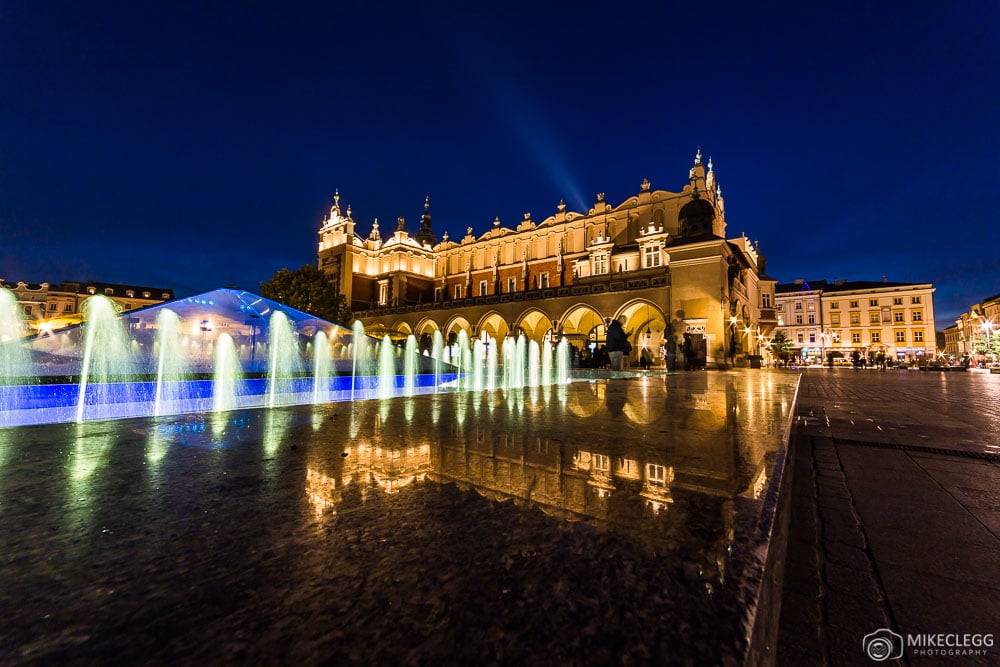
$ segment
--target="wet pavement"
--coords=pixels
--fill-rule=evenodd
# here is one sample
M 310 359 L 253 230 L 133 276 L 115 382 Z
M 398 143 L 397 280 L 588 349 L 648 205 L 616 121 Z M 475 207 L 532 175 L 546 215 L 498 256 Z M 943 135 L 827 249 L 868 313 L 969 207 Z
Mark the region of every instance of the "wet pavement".
M 3 664 L 200 662 L 454 664 L 739 664 L 745 655 L 770 535 L 768 501 L 776 493 L 775 463 L 781 460 L 798 378 L 791 373 L 733 371 L 578 382 L 566 386 L 490 393 L 443 394 L 388 400 L 197 415 L 0 429 L 0 610 L 0 660 Z
M 873 664 L 864 653 L 864 637 L 880 629 L 890 630 L 908 643 L 910 635 L 951 635 L 938 639 L 951 646 L 902 646 L 902 657 L 886 664 L 997 664 L 1000 660 L 1000 438 L 1000 376 L 981 373 L 811 369 L 803 374 L 791 447 L 790 473 L 785 478 L 793 490 L 777 664 L 816 665 Z M 975 645 L 989 633 L 989 646 Z

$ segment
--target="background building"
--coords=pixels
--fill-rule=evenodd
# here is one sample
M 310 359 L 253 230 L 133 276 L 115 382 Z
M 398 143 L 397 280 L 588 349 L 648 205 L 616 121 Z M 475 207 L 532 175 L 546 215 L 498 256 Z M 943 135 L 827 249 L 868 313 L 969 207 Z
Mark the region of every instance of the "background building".
M 416 234 L 409 234 L 404 218 L 398 218 L 395 229 L 384 237 L 376 219 L 367 237 L 358 235 L 350 207 L 342 212 L 338 195 L 319 232 L 318 264 L 367 328 L 428 341 L 436 330 L 449 339 L 463 331 L 471 338 L 501 338 L 518 331 L 539 342 L 551 336 L 567 336 L 577 349 L 601 346 L 609 318 L 623 318 L 633 349 L 633 364 L 645 347 L 660 362 L 660 352 L 688 333 L 698 363 L 722 365 L 758 353 L 760 342 L 776 323 L 773 306 L 775 280 L 766 276 L 764 258 L 746 236 L 726 240 L 725 203 L 710 160 L 704 165 L 699 150 L 685 186 L 677 193 L 653 189 L 645 179 L 638 193 L 613 207 L 601 192 L 587 213 L 569 212 L 561 201 L 554 214 L 537 223 L 528 212 L 513 229 L 495 219 L 491 230 L 477 237 L 469 225 L 464 236 L 456 240 L 434 233 L 428 199 Z
M 106 295 L 113 302 L 118 312 L 125 312 L 157 304 L 174 298 L 172 289 L 159 287 L 138 286 L 88 281 L 66 281 L 62 283 L 49 283 L 31 284 L 23 282 L 9 283 L 0 278 L 0 288 L 10 289 L 14 294 L 29 334 L 44 330 L 49 331 L 80 323 L 83 318 L 83 307 L 87 299 L 96 294 Z
M 960 315 L 956 322 L 956 330 L 952 335 L 954 339 L 954 349 L 949 348 L 949 353 L 956 359 L 971 357 L 981 361 L 985 358 L 995 361 L 1000 353 L 1000 293 L 985 299 L 979 303 L 973 304 L 968 312 Z
M 930 283 L 900 283 L 884 281 L 797 281 L 776 286 L 777 331 L 782 331 L 793 346 L 795 356 L 818 363 L 827 360 L 830 352 L 836 357 L 850 358 L 855 350 L 872 361 L 880 354 L 900 362 L 917 363 L 933 359 L 936 355 L 936 337 L 933 302 L 934 286 Z

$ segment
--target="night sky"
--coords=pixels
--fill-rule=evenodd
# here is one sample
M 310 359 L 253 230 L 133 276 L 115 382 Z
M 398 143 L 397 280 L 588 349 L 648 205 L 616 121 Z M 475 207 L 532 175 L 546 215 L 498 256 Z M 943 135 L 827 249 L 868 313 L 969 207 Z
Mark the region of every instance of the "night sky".
M 506 3 L 398 3 L 48 2 L 0 2 L 0 279 L 29 282 L 87 280 L 173 287 L 179 296 L 227 285 L 254 290 L 275 271 L 316 261 L 317 231 L 338 187 L 365 236 L 377 216 L 384 231 L 402 214 L 414 233 L 429 194 L 435 232 L 460 237 L 468 226 L 484 233 L 497 215 L 510 228 L 528 211 L 540 222 L 564 199 L 569 209 L 586 212 L 601 191 L 614 206 L 637 192 L 644 177 L 657 189 L 681 190 L 698 147 L 711 158 L 727 204 L 728 235 L 758 238 L 770 274 L 785 282 L 797 278 L 934 282 L 938 330 L 980 299 L 1000 291 L 1000 232 L 994 200 L 1000 192 L 1000 2 L 729 3 Z

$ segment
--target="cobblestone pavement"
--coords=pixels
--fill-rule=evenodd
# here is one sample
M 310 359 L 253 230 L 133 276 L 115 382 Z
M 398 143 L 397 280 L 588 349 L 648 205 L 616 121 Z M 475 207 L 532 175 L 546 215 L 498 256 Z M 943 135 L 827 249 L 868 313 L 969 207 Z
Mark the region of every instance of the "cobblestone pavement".
M 778 665 L 873 664 L 862 649 L 865 636 L 883 627 L 910 641 L 910 635 L 956 633 L 958 637 L 938 638 L 937 642 L 963 644 L 976 640 L 961 635 L 993 633 L 993 647 L 904 647 L 899 664 L 996 664 L 1000 659 L 1000 514 L 1000 374 L 854 371 L 847 369 L 809 369 L 800 386 L 791 456 L 792 506 L 777 660 Z

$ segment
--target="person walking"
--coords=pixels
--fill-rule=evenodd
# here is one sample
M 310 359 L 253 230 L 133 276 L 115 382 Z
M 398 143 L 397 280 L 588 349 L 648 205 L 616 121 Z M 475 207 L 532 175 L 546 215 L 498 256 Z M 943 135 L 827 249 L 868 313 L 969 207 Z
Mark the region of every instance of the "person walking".
M 606 347 L 610 360 L 611 370 L 616 371 L 622 370 L 622 359 L 627 347 L 627 336 L 619 319 L 614 319 L 609 324 L 606 335 Z

